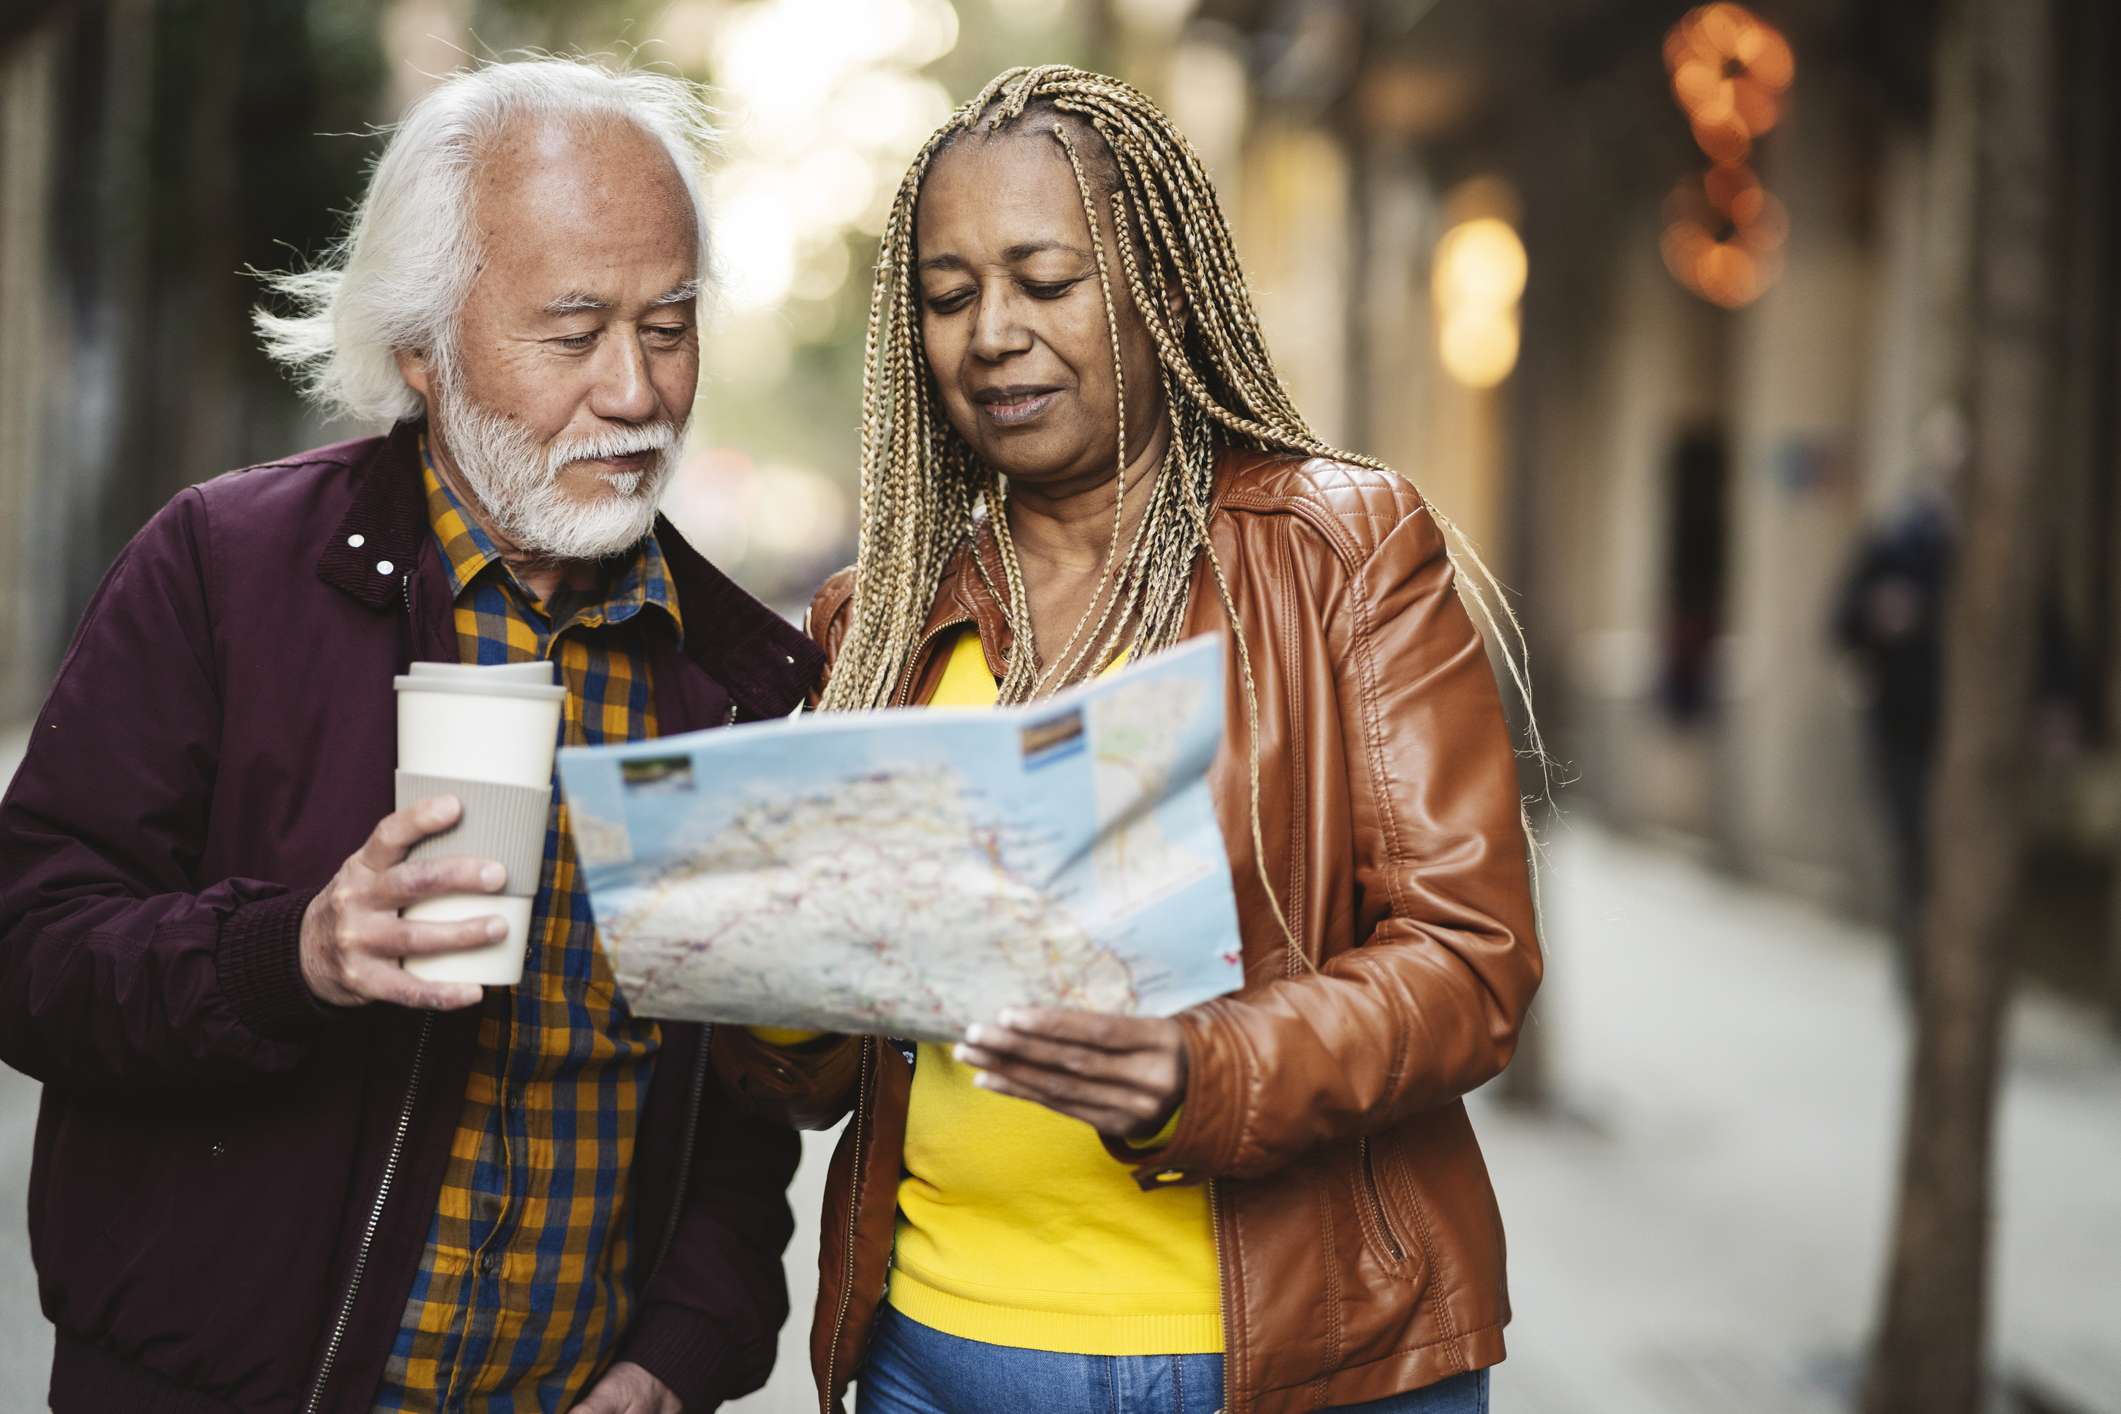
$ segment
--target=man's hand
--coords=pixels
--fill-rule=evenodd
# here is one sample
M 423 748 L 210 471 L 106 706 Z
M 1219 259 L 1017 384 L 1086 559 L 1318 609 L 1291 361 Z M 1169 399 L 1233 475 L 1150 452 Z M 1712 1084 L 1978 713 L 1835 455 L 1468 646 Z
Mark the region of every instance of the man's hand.
M 1120 1140 L 1140 1140 L 1156 1134 L 1183 1100 L 1188 1072 L 1181 1026 L 1170 1018 L 1136 1017 L 1051 1009 L 1004 1011 L 996 1024 L 973 1026 L 953 1052 L 956 1059 L 979 1070 L 975 1083 L 1000 1093 L 1026 1099 L 1089 1123 L 1103 1135 Z
M 631 1362 L 621 1361 L 614 1365 L 573 1409 L 570 1414 L 683 1414 L 683 1406 L 675 1394 L 642 1366 Z
M 306 909 L 299 938 L 303 980 L 320 1001 L 341 1007 L 380 1001 L 448 1011 L 476 1004 L 484 994 L 477 984 L 424 982 L 403 970 L 402 958 L 459 950 L 494 942 L 506 935 L 506 924 L 497 916 L 452 922 L 410 922 L 397 917 L 398 910 L 427 897 L 456 893 L 491 893 L 506 885 L 505 868 L 498 862 L 464 857 L 405 863 L 406 853 L 421 840 L 454 824 L 462 808 L 456 797 L 438 797 L 388 815 Z

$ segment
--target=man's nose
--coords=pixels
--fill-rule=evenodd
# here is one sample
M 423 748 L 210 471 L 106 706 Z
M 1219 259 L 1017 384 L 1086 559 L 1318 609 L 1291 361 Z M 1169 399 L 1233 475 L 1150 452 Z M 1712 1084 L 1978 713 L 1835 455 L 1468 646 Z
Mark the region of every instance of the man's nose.
M 643 422 L 653 418 L 659 406 L 659 397 L 650 377 L 647 357 L 637 337 L 626 337 L 605 339 L 598 353 L 598 363 L 590 403 L 591 411 L 610 421 Z

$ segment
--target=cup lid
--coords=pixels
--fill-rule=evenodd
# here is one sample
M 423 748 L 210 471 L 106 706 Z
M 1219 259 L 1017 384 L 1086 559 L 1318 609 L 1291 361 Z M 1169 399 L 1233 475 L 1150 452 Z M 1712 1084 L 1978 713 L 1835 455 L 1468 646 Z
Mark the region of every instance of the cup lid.
M 394 689 L 398 692 L 420 692 L 463 696 L 509 698 L 557 702 L 565 700 L 566 690 L 562 685 L 524 681 L 488 680 L 481 675 L 429 674 L 394 676 Z
M 449 678 L 487 682 L 526 682 L 548 685 L 556 682 L 557 664 L 548 660 L 531 662 L 498 664 L 471 664 L 425 661 L 410 663 L 408 675 L 416 677 Z

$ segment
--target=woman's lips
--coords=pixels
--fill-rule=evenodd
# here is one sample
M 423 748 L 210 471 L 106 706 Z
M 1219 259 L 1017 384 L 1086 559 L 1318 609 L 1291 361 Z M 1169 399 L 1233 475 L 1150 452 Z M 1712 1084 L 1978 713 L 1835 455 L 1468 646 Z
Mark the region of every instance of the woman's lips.
M 996 424 L 1003 427 L 1018 426 L 1037 418 L 1052 404 L 1057 396 L 1056 390 L 979 403 L 982 413 Z

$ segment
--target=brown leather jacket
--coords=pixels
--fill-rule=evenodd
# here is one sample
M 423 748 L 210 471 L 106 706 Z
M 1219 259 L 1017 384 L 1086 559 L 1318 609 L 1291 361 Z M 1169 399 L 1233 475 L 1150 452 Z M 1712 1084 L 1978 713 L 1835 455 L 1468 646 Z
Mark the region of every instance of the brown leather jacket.
M 1222 1284 L 1227 1409 L 1271 1414 L 1372 1400 L 1501 1361 L 1508 1311 L 1501 1218 L 1461 1097 L 1503 1069 L 1541 974 L 1514 761 L 1487 656 L 1457 596 L 1441 536 L 1413 486 L 1396 477 L 1321 459 L 1227 452 L 1210 528 L 1249 642 L 1260 712 L 1262 829 L 1270 877 L 1315 971 L 1291 957 L 1258 882 L 1248 804 L 1246 707 L 1234 652 L 1229 657 L 1227 739 L 1211 778 L 1235 887 L 1247 978 L 1244 989 L 1181 1014 L 1191 1076 L 1178 1128 L 1161 1150 L 1113 1149 L 1143 1184 L 1209 1182 Z M 801 1124 L 824 1127 L 854 1108 L 829 1172 L 812 1351 L 822 1410 L 834 1410 L 860 1364 L 890 1269 L 911 1071 L 903 1052 L 880 1038 L 853 1038 L 812 1051 L 776 1051 L 727 1026 L 716 1030 L 717 1061 L 734 1087 Z M 966 553 L 947 571 L 899 701 L 924 702 L 937 688 L 953 627 L 974 623 L 997 673 L 1009 641 L 1003 614 Z M 830 655 L 846 631 L 852 576 L 842 571 L 818 593 L 811 624 Z M 1187 635 L 1225 632 L 1226 615 L 1204 567 L 1188 610 Z

